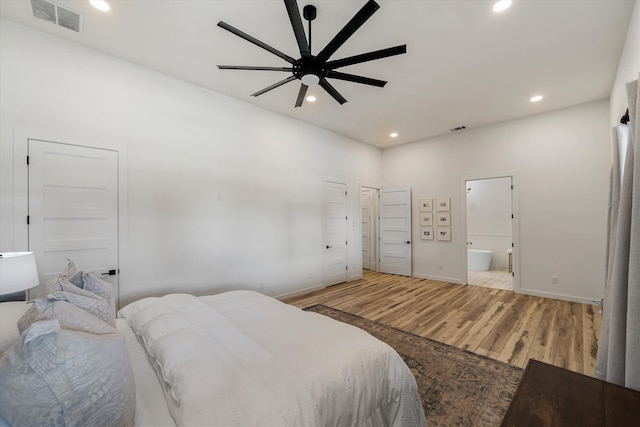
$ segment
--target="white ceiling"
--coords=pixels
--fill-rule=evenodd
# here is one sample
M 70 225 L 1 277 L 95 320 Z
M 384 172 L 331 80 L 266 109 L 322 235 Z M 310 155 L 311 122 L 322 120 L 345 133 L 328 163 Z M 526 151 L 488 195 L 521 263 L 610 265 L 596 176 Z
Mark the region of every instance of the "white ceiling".
M 300 57 L 284 4 L 281 0 L 110 0 L 111 12 L 105 13 L 93 9 L 86 0 L 60 0 L 55 2 L 82 13 L 84 20 L 83 32 L 76 33 L 33 17 L 28 0 L 0 0 L 0 16 L 250 103 L 299 119 L 373 145 L 384 147 L 420 140 L 448 133 L 449 129 L 461 125 L 473 128 L 609 97 L 634 4 L 634 0 L 514 0 L 512 7 L 499 15 L 492 11 L 493 0 L 377 0 L 381 7 L 331 58 L 336 59 L 406 43 L 407 54 L 345 67 L 341 71 L 389 81 L 385 88 L 380 88 L 336 80 L 330 82 L 349 101 L 341 106 L 321 89 L 313 91 L 319 100 L 294 109 L 299 86 L 297 80 L 258 97 L 251 94 L 288 76 L 285 72 L 220 70 L 215 65 L 246 65 L 289 66 L 285 61 L 216 26 L 222 20 L 295 58 Z M 307 4 L 314 4 L 319 12 L 313 24 L 313 53 L 317 53 L 367 1 L 363 0 L 299 0 L 300 9 Z M 543 102 L 533 104 L 528 100 L 534 94 L 544 94 Z M 400 134 L 395 140 L 388 136 L 393 130 Z

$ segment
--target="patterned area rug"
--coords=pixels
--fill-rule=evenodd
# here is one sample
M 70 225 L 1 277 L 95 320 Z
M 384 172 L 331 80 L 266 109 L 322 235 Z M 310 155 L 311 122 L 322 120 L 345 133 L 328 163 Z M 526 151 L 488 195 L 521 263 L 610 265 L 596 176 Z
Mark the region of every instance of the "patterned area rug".
M 440 426 L 499 426 L 523 373 L 522 369 L 511 365 L 406 332 L 377 322 L 321 305 L 315 305 L 304 309 L 334 318 L 339 321 L 353 325 L 364 330 L 393 347 L 402 357 L 415 376 L 429 427 Z

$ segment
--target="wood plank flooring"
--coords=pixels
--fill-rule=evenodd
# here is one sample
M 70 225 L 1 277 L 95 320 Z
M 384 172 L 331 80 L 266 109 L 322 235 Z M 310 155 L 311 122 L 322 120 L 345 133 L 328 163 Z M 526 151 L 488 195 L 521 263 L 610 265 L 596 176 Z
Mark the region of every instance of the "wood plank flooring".
M 362 280 L 338 285 L 283 301 L 302 308 L 317 304 L 321 304 L 395 327 L 425 337 L 524 368 L 529 358 L 535 359 L 577 372 L 593 376 L 601 318 L 599 307 L 595 306 L 518 294 L 509 291 L 473 286 L 465 286 L 431 280 L 377 273 L 366 270 Z

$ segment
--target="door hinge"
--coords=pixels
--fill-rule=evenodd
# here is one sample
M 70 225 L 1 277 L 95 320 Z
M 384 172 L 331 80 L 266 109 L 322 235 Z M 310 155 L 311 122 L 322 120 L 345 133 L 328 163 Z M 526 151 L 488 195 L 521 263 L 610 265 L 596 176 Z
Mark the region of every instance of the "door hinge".
M 514 219 L 514 214 L 511 214 L 511 218 Z
M 348 241 L 345 241 L 345 245 L 348 245 Z
M 512 244 L 512 248 L 514 248 L 515 247 L 513 241 Z
M 346 270 L 348 270 L 348 266 L 344 266 L 346 267 Z
M 26 156 L 26 164 L 29 165 L 30 163 L 30 161 L 29 156 Z
M 31 224 L 30 223 L 30 217 L 31 216 L 27 215 L 27 225 Z
M 512 272 L 512 277 L 515 277 L 515 272 Z
M 514 188 L 514 186 L 512 185 L 510 187 L 512 191 Z

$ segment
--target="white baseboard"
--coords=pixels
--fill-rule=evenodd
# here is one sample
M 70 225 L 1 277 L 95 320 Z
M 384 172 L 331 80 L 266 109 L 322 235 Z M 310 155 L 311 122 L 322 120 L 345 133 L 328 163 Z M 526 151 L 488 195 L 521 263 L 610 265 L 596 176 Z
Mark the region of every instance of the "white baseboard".
M 451 283 L 458 284 L 467 284 L 463 282 L 465 281 L 459 279 L 448 277 L 437 276 L 421 274 L 413 274 L 413 277 L 424 279 L 433 280 Z
M 306 288 L 302 289 L 301 289 L 281 295 L 275 296 L 276 299 L 281 300 L 290 298 L 308 293 L 318 290 L 326 288 L 327 287 L 321 284 Z
M 349 282 L 362 279 L 363 277 L 362 273 L 358 274 L 356 274 L 348 277 L 348 282 Z
M 524 289 L 520 289 L 517 293 L 548 298 L 573 302 L 592 305 L 600 305 L 600 300 L 593 299 L 568 295 L 552 293 L 536 291 L 537 290 Z

